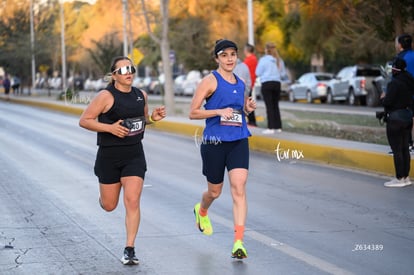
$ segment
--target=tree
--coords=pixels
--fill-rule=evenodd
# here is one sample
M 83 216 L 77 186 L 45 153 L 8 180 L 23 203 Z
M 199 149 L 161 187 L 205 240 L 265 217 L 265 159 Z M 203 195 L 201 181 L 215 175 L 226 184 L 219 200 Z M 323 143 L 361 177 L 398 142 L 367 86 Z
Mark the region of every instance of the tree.
M 30 54 L 31 50 L 30 43 L 30 34 L 28 26 L 30 25 L 26 11 L 22 9 L 13 10 L 13 13 L 8 21 L 0 21 L 0 38 L 1 44 L 0 59 L 0 63 L 10 75 L 18 75 L 22 78 L 27 75 L 30 75 L 30 71 L 25 68 L 30 68 Z M 18 30 L 25 30 L 23 32 Z
M 87 50 L 95 63 L 95 70 L 92 68 L 90 69 L 94 70 L 90 72 L 90 75 L 97 77 L 103 77 L 108 71 L 109 64 L 111 64 L 113 57 L 122 55 L 122 45 L 117 38 L 117 33 L 108 33 L 104 38 L 99 41 L 92 40 L 92 43 L 96 46 L 92 49 L 88 48 Z
M 281 54 L 290 69 L 302 71 L 309 70 L 310 58 L 314 52 L 323 55 L 327 71 L 332 71 L 345 64 L 363 62 L 383 63 L 396 53 L 393 46 L 395 37 L 402 32 L 414 34 L 414 0 L 254 0 L 254 9 L 255 42 L 258 53 L 262 52 L 264 43 L 270 40 L 276 43 Z M 177 60 L 185 65 L 185 69 L 213 69 L 216 65 L 210 54 L 216 40 L 222 38 L 231 39 L 242 46 L 247 40 L 247 14 L 245 1 L 215 0 L 196 0 L 144 1 L 128 0 L 132 27 L 131 36 L 145 56 L 143 62 L 156 66 L 162 58 L 165 72 L 170 73 L 170 49 L 174 50 Z M 90 55 L 90 49 L 107 44 L 107 34 L 115 34 L 121 42 L 122 16 L 121 0 L 98 0 L 92 5 L 79 1 L 65 2 L 65 22 L 66 44 L 68 67 L 84 72 L 102 70 L 94 67 L 96 63 Z M 30 50 L 28 0 L 0 0 L 0 65 L 15 73 L 30 75 Z M 33 0 L 36 5 L 35 13 L 36 61 L 37 66 L 53 71 L 61 69 L 60 29 L 58 4 L 60 0 Z M 172 101 L 172 80 L 167 77 L 166 90 L 166 100 Z M 10 48 L 4 42 L 13 43 L 14 47 Z M 21 65 L 13 67 L 17 62 Z M 171 113 L 175 110 L 169 108 Z
M 88 26 L 89 14 L 89 5 L 83 2 L 76 1 L 72 3 L 64 2 L 65 34 L 65 39 L 66 53 L 68 66 L 72 72 L 83 73 L 84 69 L 81 68 L 85 60 L 85 49 L 82 44 L 83 33 L 87 30 Z M 98 40 L 91 38 L 92 43 L 96 46 L 95 42 Z M 107 38 L 107 32 L 102 40 L 105 41 Z M 89 64 L 83 68 L 91 69 Z
M 141 0 L 142 7 L 144 12 L 145 21 L 147 26 L 149 35 L 156 43 L 160 45 L 162 61 L 163 71 L 165 75 L 164 94 L 165 101 L 165 105 L 169 113 L 173 115 L 175 114 L 175 107 L 173 85 L 172 68 L 170 60 L 170 56 L 171 50 L 169 41 L 168 37 L 169 27 L 169 0 L 161 0 L 160 2 L 161 26 L 161 37 L 157 37 L 154 33 L 151 27 L 148 10 L 147 11 L 145 0 Z
M 197 17 L 190 17 L 180 18 L 176 17 L 171 19 L 171 25 L 170 40 L 178 59 L 184 66 L 188 70 L 195 70 L 212 69 L 216 65 L 210 57 L 212 41 L 210 41 L 210 33 L 207 27 L 207 25 L 204 19 Z
M 414 29 L 413 21 L 414 1 L 410 0 L 367 0 L 365 1 L 343 1 L 344 11 L 338 18 L 338 22 L 336 26 L 335 35 L 337 50 L 350 57 L 358 62 L 366 62 L 371 63 L 376 62 L 380 63 L 390 59 L 395 53 L 394 44 L 394 40 L 396 36 L 404 32 L 412 33 Z
M 302 61 L 308 61 L 310 65 L 312 58 L 315 57 L 324 61 L 329 54 L 331 47 L 331 39 L 334 33 L 335 19 L 340 9 L 337 1 L 333 0 L 311 0 L 307 1 L 295 1 L 298 2 L 293 13 L 299 13 L 299 25 L 291 25 L 296 28 L 295 32 L 291 32 L 290 42 L 303 52 Z M 325 61 L 322 66 L 323 67 L 316 66 L 317 70 L 324 70 Z
M 32 82 L 30 81 L 31 69 L 31 60 L 30 17 L 29 15 L 30 9 L 28 1 L 3 1 L 3 4 L 6 4 L 8 13 L 3 13 L 0 22 L 0 65 L 6 68 L 7 72 L 13 75 L 17 75 L 21 78 L 23 85 L 27 85 Z M 39 66 L 43 64 L 50 64 L 52 48 L 55 43 L 51 43 L 55 38 L 53 27 L 55 20 L 54 14 L 48 6 L 38 4 L 35 16 L 35 33 L 36 31 L 35 50 L 36 61 Z

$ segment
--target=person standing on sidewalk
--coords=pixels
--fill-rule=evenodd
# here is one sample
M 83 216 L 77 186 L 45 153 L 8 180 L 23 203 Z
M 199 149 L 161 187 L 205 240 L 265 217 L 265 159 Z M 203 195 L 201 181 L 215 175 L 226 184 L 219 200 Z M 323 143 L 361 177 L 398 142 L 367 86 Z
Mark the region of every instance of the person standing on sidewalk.
M 414 51 L 412 48 L 412 39 L 411 35 L 407 34 L 403 34 L 396 37 L 395 44 L 395 48 L 397 52 L 397 57 L 401 58 L 406 62 L 407 68 L 406 67 L 407 72 L 411 74 L 414 78 Z M 410 151 L 414 150 L 413 149 L 413 142 L 414 128 L 413 128 L 410 133 L 409 141 Z M 412 106 L 413 114 L 414 112 L 414 106 Z M 414 96 L 413 94 L 413 98 L 414 100 Z
M 6 100 L 9 100 L 9 96 L 11 84 L 10 80 L 8 75 L 6 74 L 4 79 L 2 83 L 2 84 L 4 88 L 4 92 L 6 96 Z
M 19 77 L 18 76 L 14 76 L 13 78 L 13 82 L 11 87 L 13 91 L 14 96 L 15 95 L 19 95 L 20 93 L 20 87 L 21 81 Z
M 251 79 L 249 70 L 248 66 L 244 63 L 238 58 L 237 60 L 237 64 L 234 70 L 233 71 L 236 75 L 244 81 L 245 85 L 245 95 L 247 98 L 250 97 L 250 91 Z
M 144 179 L 147 168 L 142 142 L 146 124 L 163 119 L 166 115 L 165 107 L 161 106 L 154 109 L 151 115 L 148 114 L 148 102 L 146 93 L 132 86 L 133 78 L 136 71 L 131 60 L 127 57 L 120 56 L 114 58 L 110 68 L 112 80 L 110 84 L 95 97 L 84 111 L 80 118 L 79 125 L 84 128 L 97 132 L 97 138 L 98 150 L 94 170 L 100 182 L 100 195 L 99 202 L 101 207 L 108 212 L 113 210 L 117 207 L 121 190 L 123 188 L 123 200 L 126 211 L 125 223 L 126 227 L 126 245 L 121 260 L 123 264 L 128 265 L 138 264 L 139 261 L 135 254 L 135 241 L 140 222 L 140 201 Z
M 412 48 L 412 39 L 411 35 L 407 34 L 402 34 L 396 38 L 396 42 L 395 45 L 397 53 L 397 57 L 401 58 L 405 61 L 407 66 L 406 71 L 412 75 L 414 78 L 414 51 Z
M 213 229 L 207 212 L 214 200 L 218 198 L 222 191 L 225 171 L 227 167 L 231 193 L 233 200 L 234 242 L 231 254 L 233 258 L 243 259 L 248 255 L 243 242 L 247 210 L 246 185 L 248 175 L 249 159 L 249 151 L 248 138 L 251 134 L 248 129 L 244 113 L 251 113 L 256 107 L 256 103 L 253 99 L 245 97 L 245 84 L 233 71 L 237 62 L 237 46 L 234 42 L 227 40 L 218 40 L 215 45 L 214 52 L 215 60 L 218 64 L 218 68 L 203 78 L 196 90 L 191 103 L 189 119 L 206 119 L 206 124 L 203 134 L 203 141 L 200 147 L 202 162 L 202 171 L 207 180 L 207 189 L 202 195 L 201 202 L 197 203 L 193 209 L 198 229 L 205 235 L 213 235 Z M 204 108 L 201 107 L 205 100 Z
M 396 177 L 390 181 L 384 183 L 384 187 L 404 187 L 412 184 L 409 178 L 410 166 L 411 158 L 409 148 L 409 139 L 411 130 L 413 126 L 412 111 L 411 107 L 413 103 L 414 79 L 406 70 L 406 64 L 404 60 L 400 58 L 396 58 L 393 63 L 392 68 L 392 78 L 390 82 L 387 86 L 387 91 L 383 100 L 384 111 L 388 114 L 386 128 L 387 138 L 392 150 Z
M 256 70 L 256 76 L 259 77 L 262 85 L 261 92 L 265 103 L 267 118 L 268 129 L 264 130 L 262 134 L 271 134 L 282 131 L 282 125 L 279 107 L 279 103 L 281 92 L 281 79 L 285 72 L 285 66 L 283 60 L 279 55 L 275 45 L 272 43 L 267 43 L 265 46 L 265 55 L 260 58 Z
M 252 45 L 248 43 L 245 45 L 244 52 L 245 56 L 244 63 L 248 66 L 250 74 L 251 81 L 251 85 L 247 88 L 249 88 L 249 95 L 247 96 L 252 96 L 253 91 L 256 79 L 256 72 L 255 72 L 257 65 L 258 61 L 256 56 L 254 53 L 255 49 L 253 45 Z M 256 111 L 252 111 L 248 116 L 248 125 L 253 126 L 257 126 L 255 112 Z

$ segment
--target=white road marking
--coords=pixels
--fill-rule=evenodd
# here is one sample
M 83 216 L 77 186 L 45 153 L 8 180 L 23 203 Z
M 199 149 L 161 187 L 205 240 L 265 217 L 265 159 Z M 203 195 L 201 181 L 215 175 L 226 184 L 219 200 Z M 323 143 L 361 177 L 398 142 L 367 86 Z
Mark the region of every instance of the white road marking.
M 348 271 L 317 257 L 316 257 L 298 249 L 276 240 L 253 230 L 246 228 L 245 235 L 263 244 L 279 251 L 289 256 L 293 257 L 314 267 L 320 270 L 331 274 L 344 275 L 349 275 L 354 273 Z M 212 213 L 209 213 L 210 218 L 216 223 L 220 224 L 231 229 L 234 227 L 233 222 Z

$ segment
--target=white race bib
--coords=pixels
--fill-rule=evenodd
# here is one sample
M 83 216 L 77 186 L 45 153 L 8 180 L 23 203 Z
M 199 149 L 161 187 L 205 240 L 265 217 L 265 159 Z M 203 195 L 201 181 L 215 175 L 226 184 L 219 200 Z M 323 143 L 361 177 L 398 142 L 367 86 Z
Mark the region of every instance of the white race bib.
M 135 118 L 130 118 L 131 124 L 132 122 L 132 127 L 129 131 L 128 136 L 134 136 L 143 132 L 144 131 L 145 121 L 145 117 L 139 117 Z
M 220 125 L 229 126 L 236 126 L 241 127 L 242 125 L 242 115 L 241 111 L 235 110 L 233 110 L 233 115 L 230 119 L 226 119 L 222 117 L 220 119 Z

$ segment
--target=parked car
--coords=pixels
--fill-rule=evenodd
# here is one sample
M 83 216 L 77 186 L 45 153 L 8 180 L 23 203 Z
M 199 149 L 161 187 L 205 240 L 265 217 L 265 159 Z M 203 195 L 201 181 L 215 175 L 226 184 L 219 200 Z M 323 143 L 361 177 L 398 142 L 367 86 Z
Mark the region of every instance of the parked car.
M 188 72 L 182 84 L 183 90 L 183 95 L 188 96 L 193 96 L 194 93 L 198 85 L 202 78 L 202 75 L 200 71 L 196 70 L 193 70 Z
M 174 80 L 174 95 L 183 95 L 184 93 L 183 85 L 185 78 L 186 80 L 186 75 L 178 75 Z
M 93 80 L 88 77 L 85 81 L 85 83 L 83 83 L 83 88 L 87 91 L 92 91 L 96 88 L 94 87 L 95 85 L 95 80 Z
M 143 79 L 143 85 L 142 89 L 145 91 L 149 94 L 161 94 L 163 89 L 162 85 L 161 85 L 159 80 L 158 77 L 150 77 L 148 76 Z
M 143 78 L 136 76 L 135 76 L 133 80 L 132 86 L 139 88 L 143 88 L 144 86 L 144 82 Z
M 338 100 L 344 100 L 350 105 L 354 105 L 358 104 L 362 105 L 375 106 L 379 104 L 379 95 L 374 83 L 376 78 L 381 75 L 381 68 L 373 65 L 355 65 L 345 67 L 339 71 L 335 78 L 328 87 L 327 102 L 332 103 Z
M 48 84 L 47 78 L 43 77 L 39 75 L 37 75 L 36 78 L 35 83 L 35 87 L 39 89 L 47 88 L 49 87 Z
M 288 98 L 288 94 L 289 88 L 292 83 L 291 79 L 281 80 L 281 98 Z M 257 100 L 258 99 L 263 99 L 263 97 L 261 93 L 261 84 L 260 79 L 258 76 L 255 81 L 255 84 L 253 88 L 253 92 L 255 95 Z
M 367 105 L 370 106 L 376 106 L 380 105 L 380 101 L 379 97 L 382 93 L 387 91 L 386 90 L 387 86 L 391 79 L 392 75 L 392 61 L 387 61 L 389 62 L 386 62 L 385 66 L 380 66 L 381 70 L 381 75 L 375 78 L 373 82 L 378 98 L 374 98 L 371 103 L 368 99 L 367 101 Z
M 73 88 L 78 91 L 83 90 L 84 88 L 84 79 L 82 77 L 78 76 L 77 76 L 73 78 Z
M 319 99 L 323 104 L 326 100 L 327 96 L 327 90 L 328 84 L 333 78 L 333 73 L 312 72 L 303 74 L 298 80 L 290 86 L 288 94 L 289 94 L 289 101 L 294 102 L 299 99 L 305 99 L 309 103 L 313 103 L 315 99 Z
M 97 93 L 98 92 L 106 88 L 109 83 L 107 79 L 103 78 L 100 78 L 95 81 L 93 87 L 94 85 L 94 89 Z
M 50 88 L 55 89 L 61 89 L 62 87 L 62 79 L 59 77 L 53 77 L 48 79 L 48 84 Z

